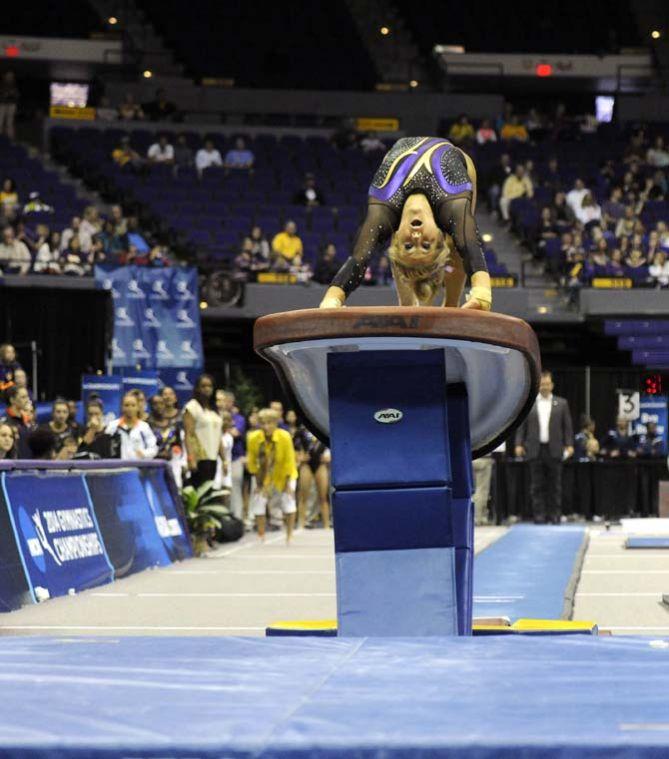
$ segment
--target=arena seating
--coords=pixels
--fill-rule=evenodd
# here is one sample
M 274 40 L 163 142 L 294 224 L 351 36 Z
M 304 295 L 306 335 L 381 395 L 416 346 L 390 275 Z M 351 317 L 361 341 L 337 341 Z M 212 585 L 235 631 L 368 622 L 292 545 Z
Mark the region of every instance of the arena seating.
M 49 214 L 35 213 L 27 217 L 33 225 L 43 221 L 54 229 L 59 230 L 67 226 L 74 215 L 80 214 L 87 203 L 77 197 L 75 189 L 73 185 L 63 183 L 57 172 L 46 169 L 38 159 L 30 157 L 23 146 L 9 142 L 6 137 L 0 135 L 0 172 L 3 178 L 10 178 L 15 181 L 21 204 L 25 204 L 31 192 L 38 191 L 43 201 L 54 208 L 54 212 Z
M 115 127 L 105 131 L 86 127 L 76 130 L 56 126 L 52 131 L 54 146 L 64 159 L 74 156 L 88 167 L 103 173 L 123 194 L 126 202 L 139 201 L 176 231 L 188 239 L 196 250 L 198 263 L 212 262 L 220 265 L 235 256 L 242 238 L 257 223 L 269 237 L 281 229 L 287 219 L 295 220 L 304 245 L 306 262 L 313 263 L 320 247 L 330 242 L 337 246 L 339 258 L 344 259 L 349 251 L 366 205 L 366 191 L 381 154 L 366 155 L 356 150 L 338 151 L 322 136 L 309 137 L 260 135 L 253 139 L 246 135 L 247 146 L 256 154 L 254 173 L 240 172 L 225 176 L 222 170 L 207 170 L 199 181 L 194 170 L 181 171 L 176 178 L 168 167 L 153 166 L 146 177 L 119 169 L 109 157 L 123 132 Z M 301 186 L 306 172 L 314 172 L 328 205 L 308 210 L 291 202 L 295 193 Z M 132 131 L 132 145 L 143 156 L 157 134 L 144 129 Z M 507 266 L 498 262 L 494 250 L 488 250 L 486 256 L 493 276 L 507 276 Z M 223 155 L 234 142 L 234 136 L 213 135 L 214 143 Z M 193 132 L 185 132 L 194 151 L 201 147 L 202 136 Z
M 357 29 L 343 0 L 310 5 L 308 13 L 296 12 L 284 3 L 265 4 L 259 19 L 257 5 L 241 3 L 223 3 L 210 0 L 198 2 L 197 12 L 177 0 L 142 0 L 139 4 L 194 78 L 215 77 L 234 79 L 236 86 L 251 87 L 314 89 L 367 90 L 374 86 L 376 77 L 372 63 L 358 37 Z
M 605 322 L 605 335 L 616 336 L 619 350 L 631 351 L 633 364 L 655 369 L 669 369 L 669 320 L 658 319 L 644 320 L 609 320 Z

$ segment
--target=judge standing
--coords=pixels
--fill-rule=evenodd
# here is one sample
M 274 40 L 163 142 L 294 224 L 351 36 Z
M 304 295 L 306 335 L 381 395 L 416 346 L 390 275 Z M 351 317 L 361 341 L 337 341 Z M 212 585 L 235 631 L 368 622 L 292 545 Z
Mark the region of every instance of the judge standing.
M 516 433 L 515 452 L 517 457 L 524 457 L 529 461 L 531 490 L 532 514 L 535 523 L 559 523 L 561 514 L 562 488 L 562 461 L 573 454 L 573 435 L 571 415 L 566 399 L 553 395 L 554 384 L 550 371 L 543 371 L 541 375 L 539 393 L 533 408 Z

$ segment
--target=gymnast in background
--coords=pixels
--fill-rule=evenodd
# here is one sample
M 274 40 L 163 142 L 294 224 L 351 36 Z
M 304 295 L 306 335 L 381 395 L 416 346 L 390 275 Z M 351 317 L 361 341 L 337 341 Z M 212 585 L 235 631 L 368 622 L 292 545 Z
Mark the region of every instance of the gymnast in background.
M 471 158 L 445 139 L 410 137 L 398 140 L 385 156 L 370 185 L 367 215 L 357 234 L 352 254 L 337 273 L 320 305 L 321 309 L 341 307 L 350 293 L 360 285 L 374 252 L 387 246 L 400 306 L 459 305 L 466 278 L 470 277 L 471 289 L 463 308 L 490 310 L 492 301 L 490 280 L 474 215 L 476 200 L 476 172 Z M 439 303 L 433 302 L 439 292 Z

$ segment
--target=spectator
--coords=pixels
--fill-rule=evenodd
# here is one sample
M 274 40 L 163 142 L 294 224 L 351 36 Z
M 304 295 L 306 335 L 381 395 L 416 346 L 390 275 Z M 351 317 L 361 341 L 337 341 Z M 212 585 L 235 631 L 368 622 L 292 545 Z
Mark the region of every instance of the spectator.
M 564 184 L 558 161 L 556 157 L 551 157 L 548 162 L 545 172 L 542 178 L 542 185 L 548 189 L 554 194 L 562 191 Z
M 591 262 L 594 268 L 594 276 L 600 277 L 607 276 L 609 263 L 607 242 L 604 238 L 600 238 L 596 245 L 596 247 L 591 256 Z
M 124 121 L 128 121 L 143 120 L 145 116 L 141 106 L 136 102 L 132 93 L 127 93 L 119 107 L 119 118 Z
M 101 403 L 97 401 L 89 401 L 86 407 L 86 424 L 75 457 L 85 459 L 97 459 L 118 458 L 120 454 L 120 432 L 111 435 L 106 432 L 103 409 Z
M 243 496 L 244 470 L 246 446 L 246 432 L 247 424 L 242 414 L 235 410 L 235 398 L 234 393 L 220 389 L 216 394 L 216 405 L 220 416 L 230 413 L 232 425 L 227 429 L 233 440 L 231 455 L 231 512 L 240 519 L 244 516 L 244 500 Z
M 19 366 L 14 370 L 14 384 L 19 388 L 27 388 L 30 396 L 30 391 L 28 387 L 28 381 L 27 374 L 24 369 Z
M 618 220 L 615 229 L 615 234 L 616 238 L 627 237 L 633 235 L 636 219 L 633 206 L 626 206 L 625 208 L 623 217 Z
M 204 145 L 205 146 L 196 152 L 195 162 L 198 175 L 201 179 L 204 170 L 214 167 L 223 167 L 223 162 L 219 150 L 214 147 L 214 142 L 210 139 L 206 139 Z
M 484 119 L 476 132 L 476 142 L 480 145 L 484 145 L 490 143 L 497 143 L 497 135 L 489 119 Z
M 127 223 L 123 215 L 123 211 L 121 205 L 113 205 L 111 208 L 111 220 L 114 226 L 114 233 L 117 235 L 125 235 L 127 231 Z
M 602 204 L 602 212 L 605 219 L 611 223 L 617 221 L 625 215 L 625 207 L 622 202 L 622 191 L 620 187 L 613 187 L 607 200 Z
M 22 368 L 16 357 L 16 351 L 13 344 L 5 343 L 0 346 L 0 392 L 4 392 L 9 387 L 15 383 L 15 374 L 18 369 Z
M 669 263 L 665 252 L 661 250 L 657 250 L 654 255 L 651 266 L 649 268 L 649 274 L 653 279 L 657 286 L 664 288 L 669 287 Z
M 664 200 L 664 199 L 668 193 L 669 187 L 665 173 L 661 170 L 657 170 L 653 175 L 652 179 L 650 178 L 647 180 L 650 185 L 648 192 L 648 199 L 653 200 Z
M 8 424 L 0 422 L 0 459 L 15 459 L 17 455 L 15 437 L 11 426 Z
M 78 235 L 82 250 L 85 252 L 89 252 L 92 246 L 94 236 L 101 232 L 103 223 L 99 211 L 97 207 L 93 205 L 89 205 L 84 209 L 83 218 L 80 222 L 78 231 Z
M 548 240 L 556 238 L 559 232 L 558 228 L 554 221 L 550 206 L 544 206 L 541 211 L 539 221 L 534 236 L 534 255 L 538 258 L 544 258 L 546 245 Z
M 252 249 L 251 250 L 255 260 L 259 263 L 265 262 L 269 263 L 271 251 L 270 245 L 260 226 L 256 225 L 251 230 L 250 237 Z
M 474 504 L 475 526 L 481 526 L 489 524 L 488 505 L 494 461 L 492 456 L 489 454 L 478 458 L 472 462 L 472 466 L 474 478 L 474 491 L 472 498 Z
M 56 439 L 53 433 L 47 428 L 39 428 L 29 432 L 26 439 L 29 458 L 35 460 L 51 460 L 55 458 Z
M 533 107 L 529 111 L 525 121 L 525 125 L 528 135 L 531 140 L 535 140 L 545 132 L 544 120 L 537 110 L 537 109 Z
M 574 211 L 576 218 L 586 227 L 591 224 L 600 222 L 602 217 L 601 209 L 594 199 L 591 193 L 588 192 L 583 198 L 579 207 L 575 208 Z
M 4 215 L 8 212 L 11 214 L 19 205 L 19 197 L 16 189 L 16 185 L 14 180 L 10 178 L 5 178 L 2 184 L 2 189 L 0 192 L 0 209 Z
M 175 158 L 173 145 L 169 143 L 167 134 L 160 134 L 158 141 L 153 143 L 149 148 L 147 152 L 147 158 L 151 164 L 173 165 Z
M 14 72 L 10 70 L 5 72 L 0 83 L 0 135 L 4 134 L 12 141 L 15 137 L 15 119 L 19 97 L 19 93 Z
M 12 274 L 17 273 L 23 275 L 27 274 L 31 267 L 32 261 L 28 248 L 24 242 L 16 239 L 14 230 L 11 226 L 7 226 L 3 229 L 2 236 L 2 243 L 0 243 L 0 272 Z
M 329 450 L 302 425 L 298 423 L 297 414 L 292 410 L 287 410 L 286 415 L 286 421 L 287 429 L 291 436 L 296 454 L 296 463 L 298 468 L 297 513 L 298 526 L 310 528 L 316 526 L 317 515 L 312 511 L 307 514 L 307 505 L 310 498 L 312 489 L 316 488 L 318 512 L 321 522 L 321 526 L 326 529 L 330 529 L 330 503 L 329 499 L 330 479 L 329 465 L 331 458 Z
M 19 241 L 24 243 L 32 256 L 35 252 L 39 237 L 39 233 L 36 234 L 36 228 L 34 231 L 32 227 L 27 226 L 25 222 L 22 220 L 15 224 L 15 238 Z
M 602 453 L 605 457 L 612 458 L 635 458 L 637 455 L 638 439 L 636 435 L 630 434 L 629 429 L 629 423 L 626 419 L 619 417 L 616 422 L 616 429 L 609 430 L 602 446 Z
M 390 262 L 387 256 L 383 255 L 378 260 L 374 277 L 377 285 L 389 286 L 393 284 L 392 271 L 391 272 Z
M 141 171 L 144 167 L 144 162 L 140 155 L 130 146 L 130 139 L 127 135 L 121 138 L 119 146 L 112 151 L 112 160 L 121 168 L 136 171 Z
M 648 421 L 646 424 L 646 432 L 638 437 L 637 453 L 640 458 L 662 458 L 665 454 L 665 447 L 663 437 L 659 434 L 656 421 Z
M 635 284 L 643 284 L 648 280 L 649 272 L 646 260 L 640 248 L 633 248 L 630 253 L 625 262 L 627 276 L 631 278 Z
M 294 221 L 288 220 L 285 225 L 284 230 L 275 235 L 272 241 L 272 249 L 276 262 L 281 266 L 300 265 L 303 252 L 303 246 L 302 241 L 297 234 L 297 227 Z
M 145 393 L 141 390 L 137 388 L 130 389 L 128 392 L 136 398 L 138 406 L 138 417 L 143 421 L 148 421 L 149 415 L 147 408 L 147 401 Z
M 5 413 L 0 422 L 8 424 L 17 432 L 19 437 L 32 427 L 31 417 L 27 410 L 27 406 L 30 400 L 29 394 L 27 388 L 18 388 L 15 384 L 6 389 L 5 395 L 7 406 Z
M 203 374 L 198 378 L 193 391 L 193 396 L 184 408 L 183 421 L 188 469 L 191 474 L 191 484 L 196 487 L 215 478 L 218 458 L 221 454 L 222 420 L 214 407 L 214 383 L 211 375 Z
M 610 259 L 608 263 L 606 272 L 607 276 L 616 278 L 625 277 L 625 269 L 622 251 L 618 248 L 611 250 Z
M 566 201 L 566 196 L 564 192 L 557 192 L 554 197 L 551 209 L 554 222 L 559 229 L 563 230 L 567 228 L 571 228 L 575 220 L 574 214 L 571 208 Z
M 68 423 L 69 411 L 68 405 L 66 401 L 62 399 L 58 399 L 53 402 L 51 420 L 40 428 L 47 429 L 54 435 L 54 449 L 57 458 L 61 458 L 58 455 L 64 446 L 66 439 L 72 439 L 72 431 Z
M 247 148 L 243 138 L 239 137 L 235 141 L 235 147 L 227 152 L 224 161 L 224 167 L 227 169 L 244 169 L 249 170 L 253 168 L 255 157 L 252 151 Z
M 68 246 L 61 253 L 60 262 L 62 273 L 67 275 L 76 276 L 82 276 L 88 272 L 90 268 L 88 256 L 82 249 L 80 239 L 78 235 L 74 235 L 70 239 Z
M 535 523 L 553 522 L 559 524 L 561 512 L 562 488 L 562 461 L 573 454 L 573 438 L 571 417 L 566 399 L 552 395 L 554 386 L 551 373 L 543 370 L 541 374 L 539 393 L 533 408 L 516 433 L 515 452 L 517 457 L 526 457 L 530 464 L 530 474 L 532 509 Z
M 380 140 L 375 132 L 369 132 L 364 136 L 360 142 L 360 146 L 363 153 L 370 154 L 386 150 L 386 145 Z
M 576 435 L 574 439 L 574 459 L 581 462 L 595 460 L 599 454 L 600 446 L 595 434 L 596 427 L 594 420 L 587 415 L 583 414 L 580 421 L 580 430 Z
M 652 147 L 647 150 L 646 157 L 646 162 L 651 166 L 658 168 L 663 168 L 669 166 L 669 151 L 666 149 L 663 136 L 658 135 L 655 139 Z
M 41 199 L 39 191 L 32 191 L 29 195 L 29 201 L 24 205 L 23 212 L 25 215 L 33 213 L 54 213 L 54 208 L 46 203 Z
M 177 142 L 174 148 L 174 172 L 175 176 L 178 176 L 179 171 L 183 169 L 190 169 L 194 164 L 194 153 L 192 149 L 188 144 L 185 134 L 182 133 L 177 136 Z
M 451 126 L 448 133 L 448 139 L 456 145 L 462 145 L 473 141 L 475 137 L 475 131 L 466 114 L 461 114 Z
M 499 204 L 502 217 L 505 221 L 509 221 L 509 209 L 512 200 L 523 197 L 532 198 L 534 193 L 532 182 L 526 175 L 525 169 L 523 165 L 519 164 L 515 167 L 515 172 L 507 177 L 502 188 L 502 194 L 499 201 Z
M 120 458 L 124 460 L 132 460 L 151 459 L 155 457 L 158 451 L 156 438 L 148 423 L 141 418 L 141 410 L 136 394 L 131 391 L 124 395 L 122 403 L 122 416 L 108 424 L 105 431 L 109 435 L 118 435 L 120 442 Z
M 175 104 L 166 99 L 165 89 L 159 88 L 155 93 L 155 99 L 144 104 L 143 111 L 146 117 L 152 121 L 170 121 L 174 119 L 178 112 Z
M 502 140 L 506 142 L 527 142 L 529 138 L 528 132 L 524 124 L 520 124 L 518 115 L 512 115 L 510 121 L 506 122 L 502 128 L 500 135 Z
M 240 252 L 235 257 L 233 261 L 234 271 L 241 276 L 239 281 L 248 281 L 249 277 L 255 270 L 255 262 L 253 252 L 253 245 L 251 239 L 247 237 L 243 240 Z
M 164 404 L 163 416 L 175 424 L 181 421 L 181 413 L 178 407 L 178 399 L 173 387 L 165 386 L 162 391 L 161 394 Z
M 319 284 L 329 285 L 335 275 L 341 266 L 336 260 L 337 251 L 336 247 L 333 243 L 329 243 L 322 252 L 316 263 L 312 279 Z
M 574 213 L 575 215 L 582 206 L 583 199 L 589 192 L 581 178 L 575 178 L 574 187 L 566 194 L 566 201 Z
M 113 263 L 120 263 L 120 258 L 126 249 L 125 243 L 122 235 L 116 233 L 114 223 L 112 219 L 108 219 L 104 223 L 102 230 L 96 237 L 96 240 L 100 242 L 106 259 Z M 127 231 L 127 226 L 124 221 L 124 225 Z
M 499 162 L 491 171 L 488 177 L 488 201 L 491 212 L 497 213 L 502 188 L 507 177 L 511 175 L 512 171 L 510 155 L 505 153 L 500 156 Z
M 151 249 L 140 228 L 138 216 L 130 216 L 127 220 L 127 230 L 124 241 L 125 246 L 128 251 L 133 245 L 138 253 L 144 255 L 149 253 Z
M 278 414 L 270 408 L 260 410 L 258 416 L 261 429 L 247 434 L 248 470 L 252 477 L 251 502 L 259 539 L 264 542 L 266 525 L 266 514 L 279 507 L 282 513 L 286 530 L 286 543 L 290 543 L 295 522 L 296 506 L 295 494 L 297 477 L 295 452 L 292 440 L 289 432 L 278 427 L 279 419 Z
M 173 449 L 176 447 L 180 448 L 180 432 L 178 424 L 166 418 L 164 414 L 164 400 L 161 394 L 156 394 L 150 398 L 150 413 L 147 421 L 153 432 L 156 437 L 158 449 L 157 458 L 167 460 L 171 460 L 173 456 Z
M 221 456 L 218 461 L 216 476 L 214 486 L 217 489 L 222 488 L 228 490 L 231 494 L 232 486 L 232 451 L 234 440 L 230 432 L 233 427 L 231 412 L 223 411 L 220 415 L 222 420 Z M 235 516 L 241 518 L 242 512 Z
M 309 207 L 321 206 L 326 204 L 325 198 L 322 192 L 316 185 L 315 176 L 310 173 L 306 173 L 303 188 L 297 191 L 293 198 L 294 205 L 301 205 Z

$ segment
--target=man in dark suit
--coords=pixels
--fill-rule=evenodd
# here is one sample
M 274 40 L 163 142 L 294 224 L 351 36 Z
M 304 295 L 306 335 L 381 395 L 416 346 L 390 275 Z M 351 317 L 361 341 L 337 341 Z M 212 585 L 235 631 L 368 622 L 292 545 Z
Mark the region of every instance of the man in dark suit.
M 515 452 L 517 457 L 525 457 L 529 462 L 533 519 L 537 523 L 553 522 L 559 523 L 561 510 L 562 488 L 562 461 L 573 454 L 573 435 L 571 415 L 566 399 L 553 395 L 553 380 L 549 370 L 541 373 L 539 394 L 531 411 L 516 433 Z

